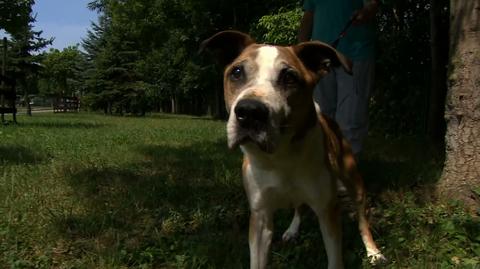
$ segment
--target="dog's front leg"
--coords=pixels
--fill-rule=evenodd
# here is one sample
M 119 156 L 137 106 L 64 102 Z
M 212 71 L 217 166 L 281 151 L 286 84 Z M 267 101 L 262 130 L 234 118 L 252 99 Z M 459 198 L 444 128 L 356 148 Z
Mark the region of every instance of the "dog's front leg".
M 340 215 L 339 206 L 335 203 L 331 202 L 327 207 L 314 209 L 319 221 L 321 232 L 327 254 L 328 260 L 328 269 L 339 269 L 343 268 L 342 250 L 342 246 Z
M 265 210 L 252 210 L 250 218 L 249 235 L 250 259 L 250 269 L 262 269 L 266 268 L 272 238 L 273 230 L 273 213 Z

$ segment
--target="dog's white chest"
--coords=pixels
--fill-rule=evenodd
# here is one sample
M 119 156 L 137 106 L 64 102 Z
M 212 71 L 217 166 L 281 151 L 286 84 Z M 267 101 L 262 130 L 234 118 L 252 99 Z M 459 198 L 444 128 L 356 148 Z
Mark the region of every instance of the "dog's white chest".
M 322 164 L 321 160 L 311 160 L 309 163 L 304 160 L 296 160 L 292 159 L 280 164 L 271 169 L 260 168 L 254 164 L 247 167 L 244 176 L 245 184 L 252 208 L 267 206 L 273 208 L 284 208 L 295 207 L 303 203 L 310 204 L 313 200 L 317 201 L 320 199 L 328 199 L 331 194 L 331 182 L 328 171 Z

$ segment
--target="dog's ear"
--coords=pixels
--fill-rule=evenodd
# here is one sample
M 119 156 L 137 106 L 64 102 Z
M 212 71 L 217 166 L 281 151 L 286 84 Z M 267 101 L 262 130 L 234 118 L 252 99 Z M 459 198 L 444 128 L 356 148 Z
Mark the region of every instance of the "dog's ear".
M 293 49 L 296 54 L 303 63 L 306 68 L 321 76 L 329 72 L 331 67 L 336 67 L 341 65 L 347 73 L 352 74 L 352 65 L 351 61 L 338 51 L 334 48 L 329 45 L 319 41 L 307 41 L 309 42 L 304 42 L 297 45 L 293 46 Z
M 229 30 L 227 31 L 222 31 L 203 41 L 200 46 L 199 53 L 201 53 L 205 50 L 209 50 L 213 51 L 216 55 L 219 63 L 223 66 L 225 66 L 232 62 L 244 49 L 255 42 L 250 36 L 244 33 L 237 31 Z

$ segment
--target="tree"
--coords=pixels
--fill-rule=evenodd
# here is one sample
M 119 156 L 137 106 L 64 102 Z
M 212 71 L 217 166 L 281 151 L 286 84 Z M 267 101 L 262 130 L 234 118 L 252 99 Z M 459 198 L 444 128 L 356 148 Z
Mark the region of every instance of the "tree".
M 0 0 L 0 29 L 4 29 L 7 33 L 13 34 L 21 30 L 26 25 L 29 23 L 30 19 L 31 8 L 35 0 L 22 0 L 10 1 Z
M 10 51 L 10 63 L 16 78 L 20 85 L 20 91 L 24 96 L 24 101 L 27 107 L 27 114 L 31 116 L 31 109 L 30 105 L 29 94 L 36 90 L 37 75 L 41 67 L 39 64 L 39 57 L 36 53 L 53 42 L 53 38 L 47 39 L 41 36 L 44 31 L 33 31 L 33 24 L 36 20 L 34 16 L 29 15 L 29 19 L 27 24 L 18 29 L 18 31 L 12 34 L 12 48 Z
M 268 15 L 262 16 L 258 22 L 252 30 L 253 34 L 259 39 L 258 42 L 262 42 L 281 45 L 291 45 L 297 43 L 297 32 L 300 26 L 301 17 L 303 13 L 299 6 L 295 8 L 290 10 L 285 9 L 281 9 L 276 13 L 272 15 Z
M 84 59 L 83 54 L 79 51 L 77 46 L 71 46 L 60 51 L 56 49 L 52 49 L 47 53 L 43 53 L 41 62 L 43 67 L 41 72 L 42 76 L 39 82 L 40 84 L 39 90 L 43 95 L 47 95 L 59 97 L 78 95 L 80 94 L 80 81 L 81 77 L 80 70 L 83 66 Z
M 474 208 L 480 205 L 480 101 L 480 52 L 479 48 L 480 40 L 480 2 L 467 0 L 450 0 L 450 58 L 448 80 L 448 87 L 445 116 L 447 122 L 446 145 L 446 158 L 442 176 L 437 189 L 442 197 L 458 199 L 465 202 L 467 206 Z
M 104 63 L 107 31 L 110 29 L 110 21 L 108 17 L 100 14 L 98 23 L 91 22 L 91 29 L 88 30 L 86 38 L 82 40 L 82 46 L 85 51 L 85 64 L 83 72 L 84 83 L 86 90 L 86 94 L 82 99 L 83 104 L 95 110 L 98 109 L 103 109 L 106 114 L 108 111 L 108 100 L 105 99 L 101 93 L 105 90 L 108 84 L 105 72 Z M 103 5 L 99 7 L 92 5 L 97 2 L 93 2 L 88 6 L 93 10 L 98 9 L 99 12 L 104 9 Z
M 298 0 L 271 0 L 263 1 L 249 0 L 241 2 L 235 2 L 212 0 L 159 0 L 155 1 L 139 0 L 118 1 L 108 0 L 97 0 L 89 2 L 89 8 L 100 13 L 100 20 L 98 24 L 92 24 L 92 28 L 82 44 L 86 52 L 88 65 L 85 75 L 88 94 L 84 100 L 93 109 L 104 109 L 107 113 L 136 110 L 140 105 L 147 109 L 153 109 L 176 113 L 209 114 L 219 118 L 224 117 L 225 111 L 221 89 L 221 81 L 217 79 L 211 61 L 197 55 L 198 47 L 201 41 L 217 31 L 232 28 L 247 31 L 258 18 L 272 10 L 278 10 L 282 5 L 291 8 L 298 4 Z
M 88 6 L 100 13 L 99 24 L 92 23 L 92 29 L 88 33 L 87 38 L 83 40 L 83 46 L 86 51 L 87 61 L 87 68 L 84 73 L 88 93 L 85 97 L 84 102 L 94 109 L 102 108 L 107 114 L 130 112 L 144 114 L 146 109 L 145 100 L 146 85 L 142 79 L 142 74 L 138 72 L 137 66 L 145 52 L 145 47 L 151 46 L 150 40 L 154 37 L 152 24 L 155 20 L 144 19 L 145 15 L 150 19 L 149 12 L 157 10 L 151 6 L 152 1 L 142 1 L 148 3 L 143 5 L 139 1 L 127 1 L 123 2 L 113 1 L 93 1 Z M 145 24 L 150 26 L 148 34 L 144 32 L 146 28 Z M 161 28 L 161 23 L 156 26 Z

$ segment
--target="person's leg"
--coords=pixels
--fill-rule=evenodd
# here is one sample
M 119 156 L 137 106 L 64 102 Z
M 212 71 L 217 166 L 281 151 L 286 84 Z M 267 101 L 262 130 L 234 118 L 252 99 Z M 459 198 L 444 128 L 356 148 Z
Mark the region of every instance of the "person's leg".
M 332 68 L 332 71 L 322 78 L 320 80 L 317 84 L 314 90 L 313 96 L 314 100 L 319 106 L 322 113 L 323 113 L 332 119 L 335 119 L 337 99 L 337 85 L 336 72 Z
M 370 93 L 373 89 L 374 77 L 374 59 L 362 61 L 355 61 L 353 64 L 353 75 L 349 75 L 337 67 L 336 72 L 338 93 L 337 94 L 337 105 L 335 118 L 341 129 L 343 134 L 351 144 L 353 153 L 357 156 L 362 149 L 363 141 L 367 135 L 368 131 L 368 108 Z

